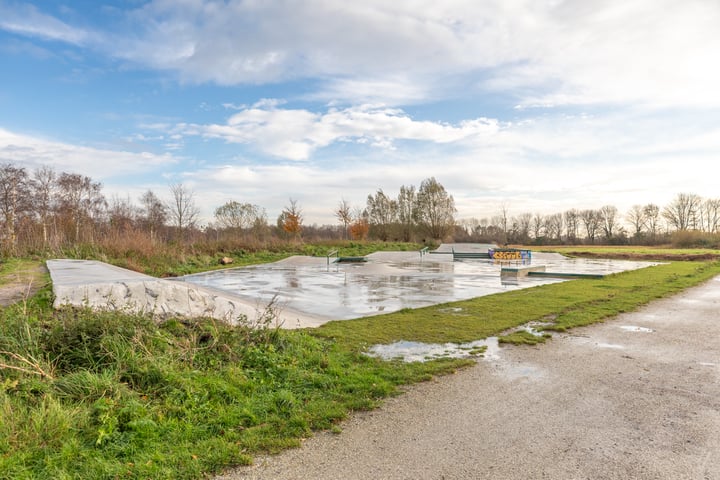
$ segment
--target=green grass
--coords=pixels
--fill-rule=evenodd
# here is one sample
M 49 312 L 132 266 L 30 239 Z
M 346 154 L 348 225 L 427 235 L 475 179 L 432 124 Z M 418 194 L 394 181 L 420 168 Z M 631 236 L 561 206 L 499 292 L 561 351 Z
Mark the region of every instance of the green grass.
M 630 258 L 678 260 L 692 259 L 697 257 L 720 258 L 720 250 L 711 248 L 679 248 L 644 246 L 608 246 L 600 245 L 596 246 L 590 245 L 559 245 L 557 246 L 534 246 L 530 247 L 533 251 L 554 252 L 572 256 L 590 256 L 608 258 Z
M 209 320 L 184 321 L 172 320 L 160 325 L 144 317 L 81 310 L 49 311 L 47 287 L 27 303 L 0 310 L 0 479 L 87 479 L 108 478 L 199 479 L 231 465 L 248 464 L 256 454 L 293 447 L 318 428 L 338 432 L 347 413 L 376 407 L 384 398 L 399 393 L 398 387 L 453 371 L 472 360 L 440 360 L 424 363 L 385 362 L 362 355 L 366 346 L 403 339 L 430 342 L 466 342 L 498 334 L 531 321 L 553 321 L 552 329 L 562 330 L 599 321 L 696 284 L 720 273 L 720 263 L 678 262 L 610 276 L 601 280 L 576 280 L 426 308 L 349 321 L 332 322 L 315 330 L 293 331 L 231 327 Z M 502 340 L 518 343 L 532 342 L 529 334 L 513 333 Z
M 247 464 L 256 452 L 274 452 L 299 445 L 299 440 L 318 429 L 333 429 L 351 411 L 377 407 L 379 400 L 397 392 L 397 385 L 423 380 L 454 369 L 465 362 L 449 360 L 424 364 L 389 363 L 353 353 L 303 332 L 231 327 L 207 320 L 187 322 L 169 321 L 159 326 L 145 317 L 67 310 L 53 316 L 32 309 L 28 317 L 19 308 L 2 310 L 0 405 L 0 479 L 49 478 L 197 478 L 228 465 Z

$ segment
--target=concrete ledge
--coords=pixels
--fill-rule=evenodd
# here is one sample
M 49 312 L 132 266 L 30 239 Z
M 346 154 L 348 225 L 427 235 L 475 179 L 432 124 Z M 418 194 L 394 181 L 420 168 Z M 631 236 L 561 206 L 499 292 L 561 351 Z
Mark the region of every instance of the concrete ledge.
M 246 300 L 226 293 L 180 281 L 160 279 L 96 261 L 60 259 L 47 261 L 47 266 L 51 276 L 55 299 L 53 305 L 56 310 L 65 306 L 87 307 L 99 310 L 114 310 L 132 313 L 150 314 L 161 320 L 172 317 L 210 317 L 233 325 L 242 324 L 257 325 L 265 305 L 253 305 Z M 297 312 L 278 310 L 277 324 L 286 328 L 306 327 L 321 323 L 312 317 Z
M 501 277 L 514 277 L 519 278 L 528 276 L 532 272 L 544 272 L 546 268 L 544 265 L 536 265 L 538 266 L 516 267 L 501 267 Z

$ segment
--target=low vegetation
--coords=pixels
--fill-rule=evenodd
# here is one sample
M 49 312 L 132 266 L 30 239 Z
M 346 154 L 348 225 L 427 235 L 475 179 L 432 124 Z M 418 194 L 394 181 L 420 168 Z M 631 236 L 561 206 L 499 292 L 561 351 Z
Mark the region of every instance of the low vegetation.
M 378 250 L 395 251 L 420 250 L 426 245 L 398 242 L 359 242 L 338 240 L 308 244 L 282 242 L 267 244 L 263 246 L 250 243 L 224 242 L 205 243 L 188 246 L 182 246 L 175 244 L 148 244 L 141 238 L 136 242 L 118 243 L 112 242 L 93 244 L 83 244 L 62 250 L 59 257 L 79 259 L 98 259 L 125 268 L 158 277 L 172 277 L 216 269 L 274 262 L 294 255 L 325 256 L 334 251 L 343 256 L 363 256 Z M 233 261 L 231 265 L 220 265 L 220 259 L 224 257 L 230 257 Z
M 543 322 L 545 329 L 562 330 L 599 321 L 701 282 L 720 273 L 720 262 L 676 262 L 593 280 L 572 281 L 369 318 L 330 323 L 312 331 L 286 331 L 268 327 L 257 329 L 227 326 L 207 319 L 171 320 L 159 325 L 145 317 L 83 310 L 51 311 L 48 286 L 31 298 L 0 310 L 0 479 L 200 478 L 231 465 L 251 463 L 253 455 L 293 447 L 317 429 L 340 430 L 339 422 L 351 412 L 376 407 L 383 398 L 399 393 L 398 387 L 455 370 L 473 361 L 444 359 L 412 364 L 374 359 L 362 354 L 369 345 L 405 340 L 429 342 L 465 342 L 507 333 L 501 340 L 523 344 L 544 338 L 512 330 L 528 322 Z M 172 267 L 157 261 L 163 271 L 182 272 L 204 267 L 186 264 Z M 307 247 L 306 253 L 326 255 L 334 245 Z M 345 255 L 367 254 L 366 245 L 341 252 Z

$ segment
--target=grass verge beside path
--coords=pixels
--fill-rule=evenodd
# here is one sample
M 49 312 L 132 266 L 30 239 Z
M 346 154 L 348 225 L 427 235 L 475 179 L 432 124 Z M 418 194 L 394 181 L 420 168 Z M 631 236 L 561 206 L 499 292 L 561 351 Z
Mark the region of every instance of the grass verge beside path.
M 187 321 L 171 320 L 161 325 L 141 316 L 69 310 L 54 313 L 49 309 L 47 289 L 25 304 L 0 309 L 0 479 L 87 479 L 108 478 L 199 479 L 231 465 L 249 463 L 254 455 L 293 447 L 317 429 L 339 430 L 338 421 L 354 410 L 374 408 L 383 398 L 398 393 L 397 386 L 422 381 L 473 362 L 468 360 L 447 360 L 410 364 L 386 362 L 364 356 L 361 352 L 369 345 L 403 339 L 430 342 L 462 342 L 490 336 L 530 321 L 553 319 L 556 330 L 595 322 L 697 284 L 720 273 L 720 263 L 679 262 L 610 276 L 602 280 L 579 280 L 369 318 L 331 323 L 316 330 L 292 331 L 230 327 L 209 320 Z

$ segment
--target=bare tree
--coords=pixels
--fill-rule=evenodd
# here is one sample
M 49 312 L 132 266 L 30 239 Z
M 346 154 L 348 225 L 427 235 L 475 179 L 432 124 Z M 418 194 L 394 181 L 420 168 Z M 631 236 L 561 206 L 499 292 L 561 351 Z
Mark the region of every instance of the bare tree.
M 557 213 L 555 214 L 547 215 L 545 218 L 545 229 L 546 235 L 550 240 L 555 241 L 560 241 L 563 228 L 563 217 L 562 213 Z
M 667 206 L 663 209 L 662 214 L 671 226 L 678 230 L 685 230 L 697 227 L 698 214 L 702 201 L 701 197 L 695 194 L 682 193 L 677 195 L 675 199 Z
M 601 214 L 596 210 L 588 209 L 580 212 L 580 217 L 586 232 L 586 237 L 590 243 L 594 243 L 598 230 L 600 229 L 602 218 Z
M 630 209 L 626 216 L 627 222 L 632 226 L 633 230 L 633 234 L 636 238 L 641 236 L 646 225 L 647 219 L 644 207 L 640 205 L 633 205 Z
M 706 199 L 701 206 L 701 214 L 703 221 L 703 230 L 709 233 L 717 233 L 720 226 L 720 200 L 716 199 Z
M 434 239 L 441 240 L 454 230 L 455 224 L 455 216 L 456 211 L 453 197 L 447 193 L 444 187 L 432 176 L 422 182 L 417 194 L 416 201 L 416 217 L 419 225 Z
M 578 211 L 575 209 L 571 209 L 564 212 L 564 219 L 566 235 L 568 242 L 573 244 L 577 242 L 579 227 L 580 216 Z
M 410 241 L 412 237 L 413 228 L 415 224 L 416 200 L 415 186 L 410 186 L 401 186 L 397 199 L 397 218 L 400 228 L 400 235 L 402 240 L 406 242 Z
M 30 211 L 30 196 L 29 179 L 27 173 L 24 168 L 7 163 L 0 167 L 0 212 L 3 216 L 5 226 L 6 238 L 7 243 L 11 250 L 15 250 L 17 243 L 16 225 L 19 217 Z
M 114 195 L 111 199 L 107 212 L 111 228 L 116 232 L 126 232 L 132 229 L 138 214 L 138 209 L 132 203 L 129 197 L 124 198 Z
M 604 233 L 607 240 L 610 240 L 615 234 L 615 227 L 616 227 L 618 211 L 617 208 L 611 205 L 604 205 L 599 211 L 601 221 L 601 225 Z
M 540 239 L 543 235 L 543 231 L 545 227 L 545 217 L 540 213 L 535 213 L 532 218 L 531 227 L 533 234 L 534 239 Z
M 56 182 L 57 176 L 54 170 L 48 166 L 43 166 L 34 171 L 31 185 L 34 209 L 38 216 L 41 224 L 43 240 L 43 245 L 48 245 L 48 228 L 52 212 L 56 205 L 56 191 L 57 187 Z
M 374 196 L 370 194 L 367 198 L 367 205 L 366 210 L 368 217 L 369 224 L 374 228 L 376 234 L 380 240 L 385 241 L 389 238 L 390 228 L 397 218 L 397 202 L 386 195 L 380 188 Z
M 349 234 L 348 229 L 349 226 L 352 221 L 352 215 L 351 206 L 349 202 L 343 198 L 339 203 L 338 207 L 334 212 L 336 218 L 340 221 L 343 226 L 343 238 L 347 238 L 348 234 Z
M 148 230 L 152 241 L 155 241 L 158 230 L 164 226 L 168 217 L 168 210 L 166 206 L 151 190 L 147 190 L 140 198 L 142 209 L 141 214 L 142 222 Z
M 62 172 L 57 181 L 60 210 L 69 217 L 74 226 L 74 241 L 80 241 L 80 232 L 82 227 L 89 227 L 85 230 L 89 236 L 93 242 L 93 227 L 92 223 L 102 212 L 106 206 L 106 201 L 101 191 L 102 187 L 99 182 L 93 182 L 91 178 L 77 174 L 73 174 Z
M 509 219 L 508 208 L 506 204 L 502 202 L 500 209 L 499 221 L 498 225 L 503 233 L 503 243 L 507 243 L 508 239 L 509 227 Z
M 652 238 L 656 237 L 658 233 L 660 214 L 660 208 L 656 205 L 651 203 L 644 206 L 643 209 L 643 213 L 645 217 L 645 222 L 648 233 L 650 234 Z
M 196 205 L 194 199 L 194 192 L 180 183 L 170 185 L 170 189 L 172 198 L 167 207 L 168 208 L 169 216 L 175 227 L 177 228 L 180 239 L 184 239 L 186 230 L 195 226 L 199 216 L 199 210 Z
M 520 214 L 516 219 L 515 222 L 517 225 L 517 234 L 521 242 L 525 243 L 530 239 L 530 235 L 532 220 L 532 214 L 528 212 Z
M 248 203 L 241 203 L 234 201 L 229 201 L 215 210 L 214 215 L 219 224 L 224 228 L 240 231 L 251 229 L 258 217 L 262 215 L 262 210 L 259 206 Z

